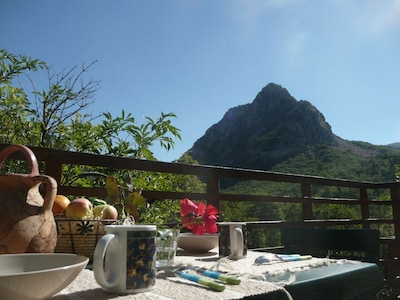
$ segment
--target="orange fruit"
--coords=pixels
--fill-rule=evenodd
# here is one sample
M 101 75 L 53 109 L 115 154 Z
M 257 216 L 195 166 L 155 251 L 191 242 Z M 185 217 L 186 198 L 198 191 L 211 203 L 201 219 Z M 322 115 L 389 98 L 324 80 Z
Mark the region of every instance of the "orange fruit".
M 52 209 L 53 214 L 54 216 L 61 215 L 62 215 L 65 209 L 69 204 L 71 202 L 66 196 L 62 195 L 56 195 Z

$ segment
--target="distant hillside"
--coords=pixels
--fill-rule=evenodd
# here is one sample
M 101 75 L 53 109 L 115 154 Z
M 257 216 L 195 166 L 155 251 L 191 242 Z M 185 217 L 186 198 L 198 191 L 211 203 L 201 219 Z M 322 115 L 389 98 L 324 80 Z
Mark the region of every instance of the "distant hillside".
M 310 102 L 303 100 L 297 101 L 285 88 L 271 82 L 261 90 L 252 103 L 242 105 L 229 109 L 221 120 L 209 128 L 204 135 L 196 141 L 188 153 L 201 164 L 206 164 L 266 170 L 302 174 L 373 181 L 390 181 L 395 180 L 395 165 L 400 163 L 400 147 L 378 146 L 363 142 L 348 141 L 336 136 L 322 114 Z
M 400 142 L 396 143 L 394 143 L 387 145 L 391 147 L 400 149 Z

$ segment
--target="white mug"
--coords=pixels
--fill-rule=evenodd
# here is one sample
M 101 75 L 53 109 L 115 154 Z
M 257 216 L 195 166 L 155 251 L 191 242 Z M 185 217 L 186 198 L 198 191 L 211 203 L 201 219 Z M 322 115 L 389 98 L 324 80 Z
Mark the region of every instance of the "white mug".
M 95 249 L 93 261 L 93 270 L 96 281 L 105 291 L 112 293 L 136 293 L 148 291 L 155 285 L 156 275 L 156 237 L 157 231 L 155 225 L 110 225 L 105 226 L 106 234 L 98 242 Z
M 239 259 L 247 255 L 246 225 L 246 222 L 217 222 L 218 227 L 219 237 L 219 254 L 222 258 L 227 256 L 231 259 Z

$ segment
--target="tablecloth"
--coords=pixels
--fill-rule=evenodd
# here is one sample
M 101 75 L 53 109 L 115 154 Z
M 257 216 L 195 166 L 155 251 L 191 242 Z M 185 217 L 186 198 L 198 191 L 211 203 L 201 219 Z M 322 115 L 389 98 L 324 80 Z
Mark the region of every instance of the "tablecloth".
M 257 296 L 263 296 L 262 299 L 281 300 L 290 300 L 291 296 L 287 292 L 282 286 L 265 280 L 265 274 L 273 275 L 288 272 L 294 272 L 329 264 L 332 260 L 313 258 L 311 260 L 282 263 L 275 263 L 259 265 L 255 265 L 254 261 L 257 256 L 262 255 L 262 253 L 253 251 L 249 251 L 246 257 L 235 261 L 226 259 L 219 258 L 217 254 L 212 252 L 206 254 L 194 256 L 184 254 L 176 257 L 176 263 L 178 266 L 189 265 L 211 269 L 225 271 L 239 276 L 242 280 L 241 285 L 226 285 L 224 292 L 215 292 L 197 284 L 174 276 L 173 272 L 169 272 L 164 270 L 159 270 L 157 277 L 156 284 L 152 290 L 144 293 L 124 295 L 115 295 L 104 292 L 95 280 L 92 271 L 85 269 L 79 275 L 72 283 L 53 298 L 56 300 L 73 300 L 94 299 L 98 300 L 109 299 L 123 300 L 128 299 L 136 299 L 140 300 L 155 299 L 165 300 L 174 299 L 211 299 L 215 300 L 236 299 L 258 299 Z

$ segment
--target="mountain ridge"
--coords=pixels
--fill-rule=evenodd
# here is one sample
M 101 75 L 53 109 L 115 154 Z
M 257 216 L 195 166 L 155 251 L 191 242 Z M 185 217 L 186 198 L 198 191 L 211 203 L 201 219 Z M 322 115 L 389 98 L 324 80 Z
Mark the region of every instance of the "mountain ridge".
M 335 156 L 340 156 L 341 152 L 347 156 L 351 154 L 354 158 L 368 160 L 385 155 L 391 150 L 395 151 L 400 149 L 388 146 L 376 146 L 362 141 L 348 141 L 334 134 L 329 124 L 322 113 L 307 100 L 297 100 L 283 87 L 274 83 L 268 83 L 256 96 L 253 102 L 228 109 L 221 120 L 209 127 L 203 136 L 198 139 L 186 153 L 201 164 L 205 164 L 234 167 L 267 170 L 272 170 L 288 161 L 309 152 L 312 157 L 323 165 L 325 157 L 320 157 L 320 150 L 322 146 L 335 152 Z M 302 172 L 302 170 L 294 168 L 290 172 Z M 397 151 L 394 159 L 397 163 Z M 400 163 L 400 150 L 398 152 Z

